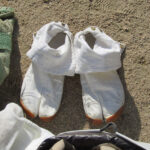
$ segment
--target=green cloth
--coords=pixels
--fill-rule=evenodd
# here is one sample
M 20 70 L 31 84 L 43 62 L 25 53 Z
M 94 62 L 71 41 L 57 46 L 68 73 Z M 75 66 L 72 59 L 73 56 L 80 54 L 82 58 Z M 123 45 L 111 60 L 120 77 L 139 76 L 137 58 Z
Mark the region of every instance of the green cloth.
M 13 18 L 14 16 L 14 12 L 13 8 L 5 7 L 0 7 L 0 18 L 3 19 Z
M 0 86 L 4 80 L 8 75 L 9 73 L 10 57 L 12 49 L 12 37 L 14 25 L 14 13 L 12 8 L 9 8 L 4 7 L 0 8 Z

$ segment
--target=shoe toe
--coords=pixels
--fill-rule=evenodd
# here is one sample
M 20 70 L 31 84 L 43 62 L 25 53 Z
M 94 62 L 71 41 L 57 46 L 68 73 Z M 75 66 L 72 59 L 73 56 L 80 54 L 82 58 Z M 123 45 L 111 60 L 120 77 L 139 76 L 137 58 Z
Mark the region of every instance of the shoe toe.
M 32 96 L 24 96 L 26 97 L 22 97 L 20 100 L 20 103 L 24 110 L 30 117 L 35 118 L 37 116 L 39 107 L 39 99 Z
M 48 105 L 44 105 L 46 106 L 40 106 L 39 115 L 39 117 L 51 117 L 55 115 L 57 111 L 56 108 L 53 107 Z
M 101 107 L 99 103 L 89 103 L 85 105 L 85 112 L 87 117 L 93 120 L 103 120 Z
M 115 113 L 111 113 L 107 112 L 107 114 L 105 111 L 105 115 L 104 115 L 106 123 L 107 122 L 113 122 L 117 120 L 120 116 L 122 113 L 124 106 L 120 107 Z
M 59 108 L 60 103 L 56 103 L 56 99 L 55 99 L 48 97 L 44 96 L 46 97 L 43 96 L 41 99 L 41 101 L 39 111 L 39 118 L 45 121 L 49 121 L 53 119 L 53 118 L 56 114 Z
M 39 118 L 44 121 L 51 121 L 54 117 L 56 115 L 57 111 L 55 108 L 48 106 L 44 106 L 46 107 L 42 107 L 40 110 L 39 114 Z

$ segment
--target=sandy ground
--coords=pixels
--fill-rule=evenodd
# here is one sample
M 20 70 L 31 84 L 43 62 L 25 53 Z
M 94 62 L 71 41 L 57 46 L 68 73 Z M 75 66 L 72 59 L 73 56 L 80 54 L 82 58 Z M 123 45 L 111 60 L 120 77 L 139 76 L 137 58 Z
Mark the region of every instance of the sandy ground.
M 7 103 L 12 102 L 19 103 L 19 95 L 22 79 L 30 63 L 29 60 L 25 54 L 30 48 L 32 41 L 32 33 L 36 32 L 41 26 L 51 21 L 61 21 L 69 25 L 71 32 L 75 33 L 91 25 L 97 26 L 104 30 L 109 35 L 116 40 L 126 44 L 127 48 L 122 58 L 123 66 L 119 71 L 119 74 L 124 87 L 126 98 L 126 102 L 124 111 L 120 119 L 116 122 L 118 126 L 118 130 L 122 133 L 136 140 L 139 140 L 150 143 L 150 29 L 149 25 L 150 17 L 150 1 L 146 0 L 48 0 L 45 2 L 42 0 L 0 0 L 0 6 L 9 6 L 15 9 L 16 18 L 18 19 L 18 23 L 16 23 L 14 35 L 14 47 L 11 58 L 11 71 L 9 76 L 0 88 L 0 109 L 4 108 Z M 65 80 L 64 92 L 60 109 L 57 115 L 51 122 L 46 123 L 41 121 L 37 118 L 32 120 L 39 125 L 51 131 L 56 134 L 65 131 L 78 129 L 99 128 L 99 126 L 95 126 L 88 122 L 85 116 L 82 103 L 80 79 L 79 74 L 74 77 L 66 77 Z

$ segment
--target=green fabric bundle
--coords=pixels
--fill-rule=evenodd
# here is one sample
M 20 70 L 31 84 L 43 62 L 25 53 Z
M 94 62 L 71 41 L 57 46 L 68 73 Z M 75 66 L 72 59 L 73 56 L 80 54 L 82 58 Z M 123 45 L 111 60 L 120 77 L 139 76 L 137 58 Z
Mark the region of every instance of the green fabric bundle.
M 12 49 L 12 37 L 14 25 L 14 12 L 12 8 L 11 8 L 4 7 L 0 8 L 0 85 L 1 85 L 5 78 L 8 76 L 9 72 L 10 68 L 9 70 L 10 60 L 10 56 Z

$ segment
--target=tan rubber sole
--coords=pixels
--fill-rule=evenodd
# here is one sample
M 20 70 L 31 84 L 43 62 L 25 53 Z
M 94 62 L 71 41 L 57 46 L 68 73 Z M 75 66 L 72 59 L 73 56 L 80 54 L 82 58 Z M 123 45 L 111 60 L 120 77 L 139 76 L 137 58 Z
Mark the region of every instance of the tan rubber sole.
M 56 114 L 54 116 L 46 117 L 39 117 L 42 121 L 49 122 L 50 121 L 54 118 Z
M 24 106 L 26 105 L 24 105 L 22 100 L 20 100 L 20 103 L 22 107 L 26 113 L 26 114 L 32 118 L 35 118 L 35 115 Z
M 22 99 L 21 101 L 20 99 L 20 103 L 22 107 L 26 113 L 29 117 L 34 118 L 36 117 L 32 112 L 27 109 L 23 103 Z M 43 121 L 48 122 L 52 120 L 55 116 L 56 114 L 54 116 L 46 117 L 38 117 Z
M 106 122 L 113 122 L 117 120 L 119 118 L 123 111 L 124 106 L 122 106 L 115 114 L 107 118 L 106 117 Z
M 95 125 L 100 125 L 104 122 L 102 120 L 98 119 L 94 119 L 90 118 L 86 113 L 86 117 Z
M 109 122 L 113 122 L 117 120 L 119 118 L 123 111 L 124 107 L 123 105 L 115 114 L 105 119 L 107 120 L 104 121 Z M 94 125 L 99 125 L 103 123 L 103 120 L 98 119 L 94 119 L 90 118 L 86 113 L 86 117 L 90 120 L 91 120 Z

